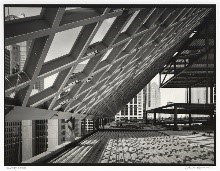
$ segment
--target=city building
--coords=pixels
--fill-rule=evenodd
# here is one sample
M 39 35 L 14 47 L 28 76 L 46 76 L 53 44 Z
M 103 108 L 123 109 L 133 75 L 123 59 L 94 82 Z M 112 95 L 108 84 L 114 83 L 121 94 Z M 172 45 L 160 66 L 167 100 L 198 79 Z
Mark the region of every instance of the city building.
M 85 122 L 85 129 L 86 133 L 92 132 L 94 127 L 93 125 L 93 123 L 94 125 L 93 120 L 90 119 L 86 119 Z M 84 128 L 84 120 L 82 120 L 81 123 L 81 127 Z
M 46 151 L 48 146 L 47 142 L 48 142 L 47 124 L 47 120 L 36 120 L 35 123 L 35 128 L 36 132 L 35 133 L 36 139 L 35 146 L 36 150 L 35 151 L 35 155 L 41 154 L 42 152 Z
M 5 164 L 16 163 L 18 163 L 22 161 L 22 131 L 21 133 L 22 127 L 22 122 L 3 122 L 5 123 L 5 127 L 4 131 L 5 133 L 4 135 L 5 139 L 4 144 Z M 13 45 L 5 47 L 5 57 L 4 55 L 5 63 L 5 67 L 4 65 L 5 73 L 5 77 L 7 77 L 7 76 L 18 72 L 19 71 L 20 61 L 20 46 L 18 45 Z M 12 97 L 14 96 L 14 93 L 13 93 L 9 96 Z
M 151 82 L 146 86 L 147 88 L 147 107 L 148 111 L 150 109 L 156 108 L 161 106 L 161 98 L 160 89 L 158 84 L 154 82 L 152 84 Z
M 43 152 L 47 150 L 47 121 L 43 120 L 32 121 L 30 120 L 25 120 L 21 122 L 5 122 L 5 154 L 6 158 L 5 159 L 5 163 L 18 163 Z M 31 41 L 26 41 L 10 45 L 5 47 L 5 77 L 9 76 L 9 75 L 18 73 L 22 71 L 24 67 L 26 59 L 28 54 Z M 32 95 L 44 89 L 44 80 L 41 80 L 35 84 L 32 91 L 31 95 Z M 5 20 L 13 20 L 21 17 L 19 17 L 12 15 L 5 17 Z M 10 96 L 12 99 L 14 96 L 14 92 Z
M 10 51 L 9 50 L 5 48 L 4 55 L 4 62 L 5 60 L 4 65 L 4 70 L 5 76 L 10 75 L 10 60 L 11 62 L 10 57 Z
M 122 108 L 122 110 L 115 115 L 115 119 L 116 121 L 123 120 L 141 120 L 143 119 L 144 107 L 144 95 L 147 95 L 144 92 L 143 88 L 131 101 Z
M 159 86 L 158 84 L 154 82 L 152 84 L 151 82 L 139 92 L 135 98 L 134 98 L 124 107 L 122 109 L 115 117 L 116 120 L 121 120 L 121 118 L 128 120 L 139 120 L 143 119 L 144 113 L 144 111 L 158 107 L 162 106 L 161 105 L 161 96 Z M 160 118 L 160 115 L 159 116 Z
M 146 105 L 147 110 L 148 110 L 162 106 L 161 105 L 161 97 L 159 85 L 157 83 L 153 82 L 151 84 L 151 82 L 146 86 L 147 88 L 147 101 L 146 99 L 147 107 Z M 164 117 L 164 115 L 162 114 L 158 114 L 158 118 L 161 119 L 159 118 Z M 148 114 L 148 118 L 152 118 L 153 116 L 153 114 Z
M 17 163 L 21 162 L 22 156 L 22 141 L 21 126 L 21 122 L 5 122 L 4 135 L 4 148 L 5 164 L 16 163 Z
M 10 53 L 10 73 L 8 75 L 14 74 L 19 72 L 20 68 L 20 62 L 21 58 L 20 53 L 20 46 L 17 44 L 13 44 L 15 45 L 6 46 L 5 49 L 7 49 Z

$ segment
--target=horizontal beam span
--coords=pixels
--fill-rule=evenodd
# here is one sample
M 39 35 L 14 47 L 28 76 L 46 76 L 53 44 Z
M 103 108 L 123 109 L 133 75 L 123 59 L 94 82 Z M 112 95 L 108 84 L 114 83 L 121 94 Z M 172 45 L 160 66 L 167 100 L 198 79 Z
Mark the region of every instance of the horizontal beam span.
M 178 113 L 176 114 L 189 114 L 189 113 L 197 115 L 209 115 L 214 112 L 212 111 L 214 110 L 206 109 L 208 110 L 198 109 L 178 109 L 177 111 Z M 174 114 L 174 109 L 160 109 L 155 111 L 158 113 L 169 114 Z M 149 110 L 148 113 L 154 113 L 154 110 Z
M 41 109 L 28 107 L 14 106 L 5 106 L 5 108 L 12 108 L 5 116 L 5 121 L 13 121 L 11 122 L 26 120 L 39 120 L 56 119 L 68 119 L 72 116 L 77 118 L 77 114 L 75 114 L 68 112 L 55 111 L 51 110 Z

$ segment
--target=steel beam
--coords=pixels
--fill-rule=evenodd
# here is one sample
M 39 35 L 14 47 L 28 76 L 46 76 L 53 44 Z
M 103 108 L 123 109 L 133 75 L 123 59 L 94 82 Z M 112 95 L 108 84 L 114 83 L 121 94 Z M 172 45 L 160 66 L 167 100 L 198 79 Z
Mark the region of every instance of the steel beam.
M 66 77 L 63 77 L 61 72 L 61 76 L 56 80 L 54 84 L 56 85 L 59 84 L 58 87 L 58 91 L 57 93 L 51 102 L 48 107 L 48 109 L 52 109 L 53 106 L 58 97 L 63 90 L 64 87 L 72 74 L 78 63 L 78 62 L 83 56 L 90 43 L 97 32 L 102 23 L 103 22 L 99 22 L 97 23 L 85 26 L 81 32 L 78 39 L 77 40 L 74 47 L 73 48 L 77 50 L 71 52 L 70 56 L 74 56 L 76 60 L 75 65 L 72 66 L 71 69 L 67 69 L 67 72 Z M 106 9 L 103 14 L 108 13 L 110 9 Z M 66 79 L 63 79 L 64 78 Z
M 37 77 L 40 78 L 45 78 L 45 77 L 53 74 L 58 71 L 61 71 L 69 67 L 73 64 L 73 61 L 67 56 L 63 56 L 62 59 L 58 58 L 57 59 L 47 63 L 45 63 L 45 66 L 43 65 L 42 69 L 39 76 Z M 144 30 L 146 31 L 142 31 L 137 34 L 132 35 L 132 36 L 127 39 L 128 38 L 124 38 L 124 40 L 119 42 L 121 43 L 120 44 L 126 41 L 132 40 L 131 39 L 141 35 L 142 34 L 143 34 L 147 31 L 149 30 Z M 19 88 L 20 85 L 19 84 L 17 88 Z M 47 71 L 46 73 L 42 71 Z M 107 49 L 105 51 L 109 49 L 107 47 Z M 196 15 L 196 14 L 197 13 L 193 14 Z M 118 42 L 117 45 L 119 45 Z M 90 58 L 92 57 L 91 55 Z M 58 67 L 61 66 L 63 67 Z M 114 44 L 113 46 L 115 46 Z
M 73 114 L 73 117 L 77 118 L 77 115 L 74 114 L 69 112 L 65 112 L 57 111 L 42 109 L 33 108 L 29 107 L 13 106 L 13 108 L 10 112 L 5 115 L 5 121 L 15 122 L 25 120 L 40 120 L 57 119 L 69 119 Z
M 155 8 L 137 9 L 134 10 L 130 9 L 126 13 L 122 10 L 112 12 L 108 9 L 83 9 L 70 10 L 66 11 L 58 9 L 45 9 L 39 17 L 29 19 L 17 20 L 17 26 L 22 25 L 21 28 L 29 22 L 42 20 L 41 23 L 47 22 L 47 27 L 42 24 L 38 26 L 36 32 L 31 32 L 36 28 L 31 27 L 27 30 L 24 30 L 24 35 L 18 30 L 13 33 L 8 32 L 6 39 L 7 43 L 11 42 L 15 43 L 19 40 L 33 39 L 37 40 L 42 39 L 47 36 L 52 39 L 55 34 L 62 31 L 80 26 L 84 26 L 69 54 L 60 57 L 45 63 L 42 63 L 44 56 L 33 59 L 32 68 L 27 68 L 27 72 L 21 74 L 24 79 L 17 84 L 16 77 L 9 76 L 6 80 L 8 84 L 5 92 L 13 91 L 16 86 L 19 91 L 16 96 L 24 106 L 40 107 L 49 109 L 71 111 L 73 116 L 82 117 L 93 115 L 97 117 L 114 115 L 115 113 L 146 85 L 148 81 L 154 77 L 171 57 L 170 55 L 176 50 L 189 34 L 202 20 L 208 13 L 210 9 L 206 8 L 199 10 L 179 8 L 177 9 L 172 8 L 168 9 Z M 58 72 L 60 72 L 52 87 L 49 88 L 30 97 L 31 90 L 35 82 Z M 104 19 L 111 18 L 115 16 L 117 17 L 102 41 L 91 45 L 90 43 Z M 77 64 L 86 60 L 90 60 L 82 72 L 76 74 L 72 77 L 72 73 Z M 136 10 L 140 10 L 138 14 L 125 32 L 121 33 L 122 29 L 127 25 L 130 19 Z M 59 97 L 61 93 L 68 90 L 70 87 L 71 91 L 63 97 Z M 112 50 L 106 59 L 101 62 L 102 58 L 110 49 Z M 38 51 L 46 54 L 50 43 L 48 43 L 44 53 L 43 49 Z M 123 91 L 126 97 L 121 98 L 119 93 Z M 30 53 L 34 53 L 36 48 L 32 49 Z M 87 79 L 91 77 L 94 77 L 89 81 Z
M 73 28 L 86 25 L 100 21 L 102 21 L 109 18 L 116 17 L 122 15 L 123 11 L 121 10 L 113 13 L 109 13 L 105 15 L 101 15 L 97 12 L 95 16 L 92 16 L 88 15 L 88 11 L 81 8 L 83 11 L 76 14 L 76 12 L 72 11 L 73 12 L 66 11 L 63 18 L 62 19 L 60 27 L 53 29 L 51 28 L 49 23 L 45 16 L 41 16 L 41 18 L 37 17 L 24 18 L 10 21 L 7 21 L 5 27 L 6 32 L 5 35 L 5 45 L 15 44 L 16 43 L 41 37 L 47 36 L 50 34 L 52 34 Z M 55 8 L 50 8 L 56 10 Z

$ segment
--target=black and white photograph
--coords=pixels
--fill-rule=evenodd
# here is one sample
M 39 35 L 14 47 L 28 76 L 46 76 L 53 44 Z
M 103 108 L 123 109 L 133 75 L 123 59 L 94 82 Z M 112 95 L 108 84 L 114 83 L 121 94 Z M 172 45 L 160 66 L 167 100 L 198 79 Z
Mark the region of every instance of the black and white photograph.
M 4 125 L 1 136 L 4 143 L 1 148 L 3 165 L 9 170 L 13 166 L 17 166 L 14 170 L 24 167 L 33 166 L 62 166 L 183 166 L 197 166 L 211 168 L 217 166 L 216 152 L 216 4 L 185 4 L 180 4 L 14 4 L 6 3 L 2 5 L 3 17 L 3 35 L 2 39 L 4 56 L 1 61 L 1 65 L 4 70 L 2 77 L 2 93 L 4 113 L 1 125 Z

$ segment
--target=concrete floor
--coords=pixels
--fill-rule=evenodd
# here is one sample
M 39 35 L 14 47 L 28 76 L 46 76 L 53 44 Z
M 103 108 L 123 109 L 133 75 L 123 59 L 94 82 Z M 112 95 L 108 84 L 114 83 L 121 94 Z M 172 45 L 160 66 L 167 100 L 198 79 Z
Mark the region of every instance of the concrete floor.
M 214 134 L 213 132 L 209 134 L 206 130 L 206 132 L 202 131 L 195 131 L 198 133 L 194 134 L 193 135 L 193 131 L 160 131 L 171 136 L 181 136 L 183 138 L 187 139 L 189 142 L 198 144 L 199 145 L 203 146 L 213 151 L 214 151 Z
M 155 131 L 119 131 L 116 130 L 112 131 L 101 131 L 96 133 L 79 143 L 79 145 L 67 151 L 51 161 L 50 163 L 141 163 L 157 165 L 158 164 L 214 164 L 214 155 L 213 150 L 205 147 L 215 143 L 213 143 L 213 137 L 204 136 L 202 133 L 192 135 L 192 132 L 188 131 L 163 131 L 168 135 Z

